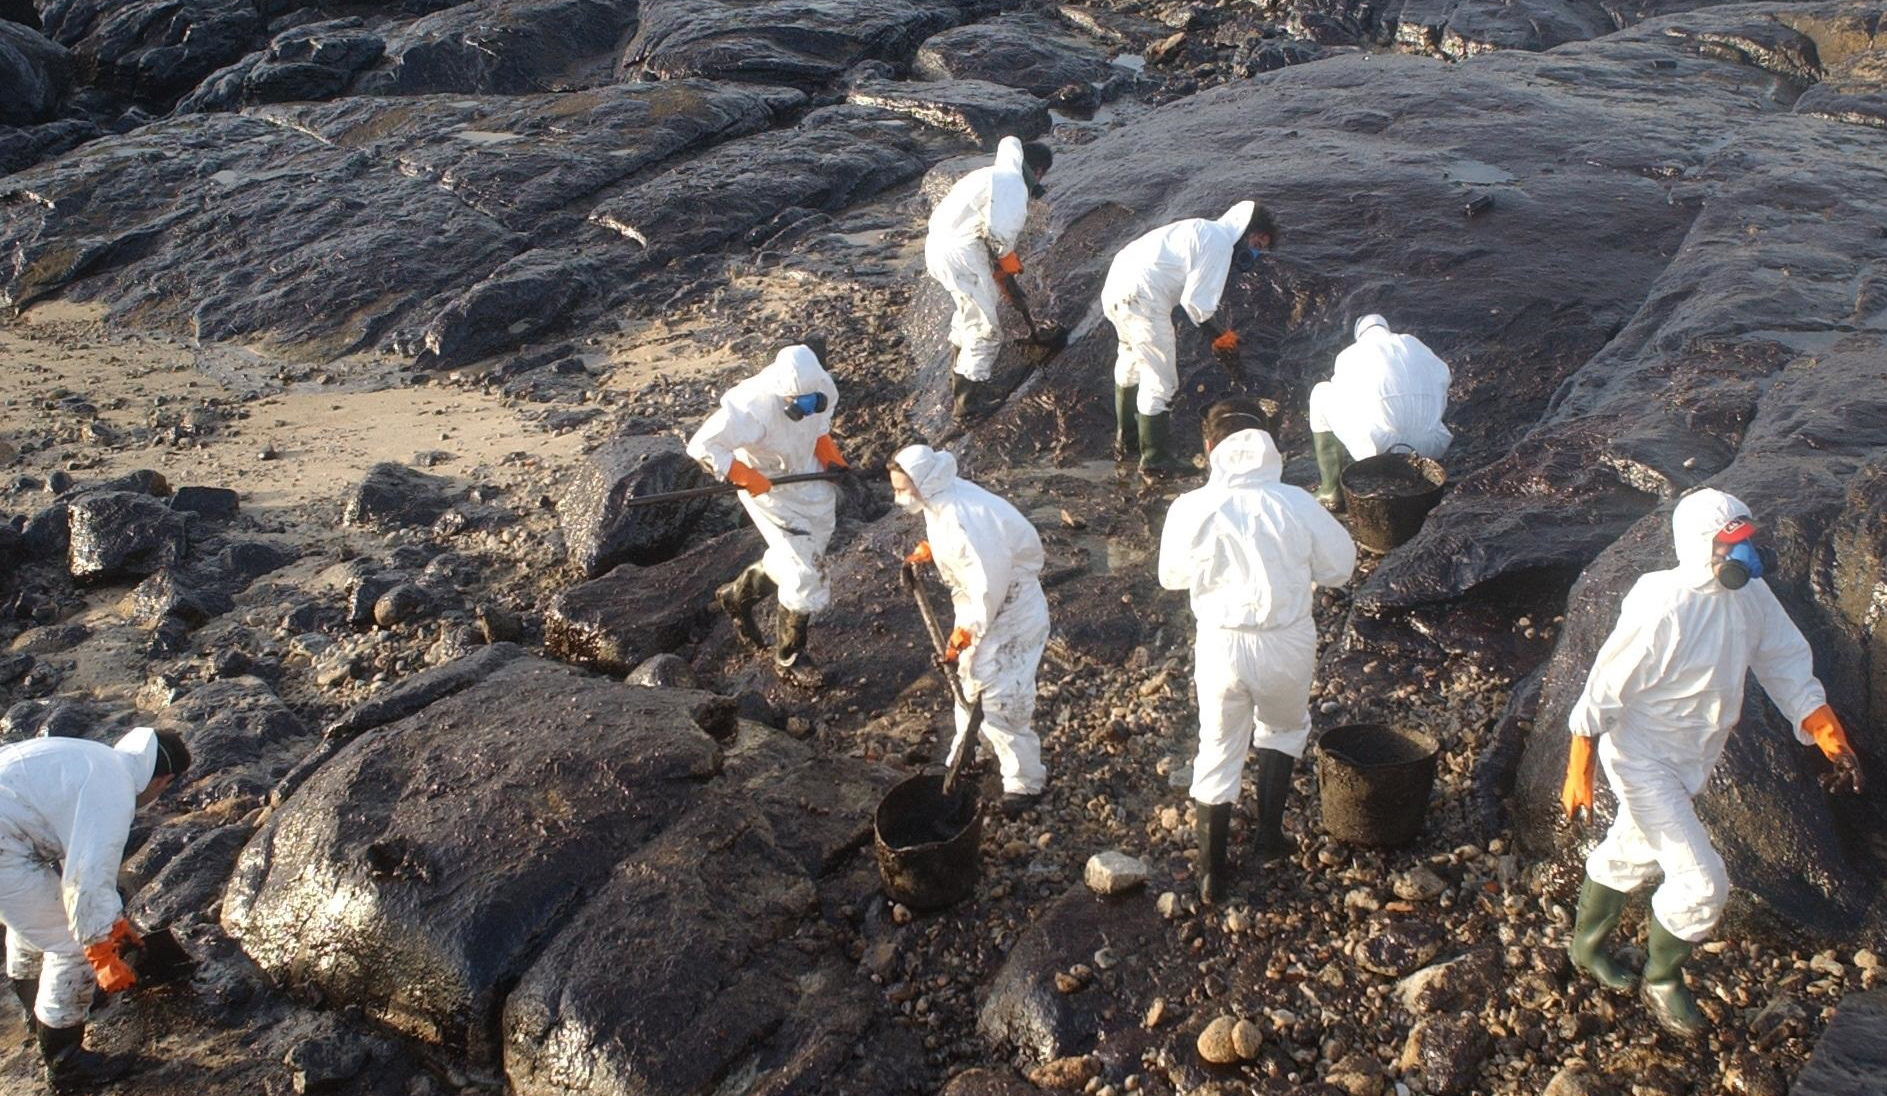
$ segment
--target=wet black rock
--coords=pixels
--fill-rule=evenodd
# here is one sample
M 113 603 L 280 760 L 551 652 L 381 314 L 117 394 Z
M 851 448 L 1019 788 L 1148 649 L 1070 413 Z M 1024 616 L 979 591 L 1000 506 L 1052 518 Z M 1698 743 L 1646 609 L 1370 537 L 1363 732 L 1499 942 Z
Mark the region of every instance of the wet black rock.
M 103 131 L 92 121 L 77 119 L 66 119 L 40 125 L 17 128 L 0 125 L 0 175 L 20 171 L 38 162 L 61 154 L 101 135 Z
M 557 510 L 570 560 L 593 578 L 624 562 L 647 566 L 663 561 L 681 549 L 712 502 L 701 498 L 644 506 L 625 506 L 633 498 L 706 486 L 710 480 L 677 439 L 667 434 L 622 437 L 607 442 L 589 456 L 558 501 Z
M 1597 0 L 1558 2 L 1554 0 L 1521 0 L 1512 4 L 1493 0 L 1402 0 L 1399 6 L 1392 6 L 1380 16 L 1385 30 L 1391 30 L 1400 47 L 1457 59 L 1498 49 L 1541 51 L 1567 43 L 1602 37 L 1616 29 L 1608 13 Z
M 391 628 L 411 622 L 432 612 L 435 608 L 433 598 L 420 586 L 414 583 L 400 583 L 379 596 L 373 604 L 373 621 L 382 628 Z
M 365 1069 L 371 1059 L 371 1049 L 367 1042 L 349 1033 L 309 1039 L 298 1043 L 282 1059 L 293 1073 L 292 1084 L 297 1096 L 311 1096 L 338 1091 Z
M 1056 977 L 1078 963 L 1086 965 L 1103 946 L 1128 955 L 1146 938 L 1162 930 L 1155 903 L 1141 891 L 1114 900 L 1099 898 L 1078 881 L 1045 909 L 1015 943 L 985 993 L 978 1012 L 978 1030 L 987 1040 L 1014 1047 L 1035 1064 L 1088 1051 L 1094 1044 L 1102 1012 L 1123 1007 L 1108 987 L 1096 984 L 1076 994 L 1063 993 L 1056 987 Z M 1122 990 L 1137 1003 L 1138 993 Z
M 631 0 L 481 0 L 453 5 L 388 33 L 385 64 L 360 79 L 353 90 L 358 94 L 395 95 L 445 92 L 521 94 L 570 85 L 593 75 L 585 71 L 599 62 L 606 75 L 626 34 L 635 26 L 636 4 Z
M 166 617 L 174 617 L 190 627 L 198 626 L 231 610 L 235 606 L 231 597 L 211 576 L 200 576 L 167 566 L 143 581 L 125 598 L 123 608 L 128 618 L 144 626 L 154 626 Z
M 849 3 L 804 3 L 780 0 L 646 0 L 640 6 L 640 24 L 621 61 L 625 71 L 645 72 L 656 77 L 703 76 L 808 87 L 830 83 L 861 59 L 906 62 L 926 38 L 961 21 L 963 9 L 951 0 L 861 0 Z
M 1041 1090 L 1008 1073 L 985 1069 L 971 1069 L 954 1076 L 941 1092 L 939 1096 L 1039 1096 Z
M 146 931 L 163 928 L 182 917 L 202 917 L 220 897 L 237 857 L 250 835 L 250 827 L 238 824 L 224 826 L 193 837 L 170 857 L 143 888 L 139 890 L 128 907 L 129 914 Z
M 269 685 L 257 677 L 236 677 L 203 684 L 170 706 L 158 717 L 157 726 L 174 730 L 183 737 L 194 759 L 181 790 L 181 802 L 207 803 L 237 795 L 263 797 L 299 759 L 315 739 L 311 729 L 290 711 Z
M 106 0 L 42 0 L 40 14 L 46 35 L 70 48 L 87 82 L 164 108 L 212 72 L 248 52 L 264 29 L 264 20 L 250 0 L 139 0 L 119 4 Z
M 295 548 L 263 541 L 239 541 L 226 546 L 216 557 L 217 565 L 225 572 L 246 581 L 251 581 L 286 566 L 297 558 L 299 553 Z
M 793 937 L 819 920 L 820 896 L 815 884 L 841 857 L 865 842 L 872 807 L 887 780 L 856 760 L 823 758 L 785 736 L 750 725 L 728 749 L 724 773 L 669 828 L 627 857 L 543 952 L 504 1005 L 505 1073 L 520 1096 L 557 1093 L 704 1092 L 746 1062 L 791 1059 L 796 1039 L 770 1057 L 764 1053 L 774 1031 L 824 995 L 808 992 L 809 984 L 853 981 L 851 966 L 830 950 L 823 965 Z M 637 1078 L 627 1090 L 614 1078 Z
M 478 359 L 555 327 L 571 309 L 595 296 L 608 273 L 603 264 L 582 254 L 552 249 L 533 249 L 504 263 L 484 279 L 447 304 L 424 331 L 421 364 L 446 367 Z
M 1887 1090 L 1887 988 L 1880 988 L 1844 997 L 1818 1043 L 1810 1060 L 1797 1077 L 1790 1096 L 1865 1096 Z
M 677 650 L 706 631 L 714 590 L 759 558 L 765 547 L 758 534 L 747 528 L 724 534 L 671 560 L 650 567 L 622 564 L 603 576 L 560 593 L 545 618 L 545 645 L 557 657 L 610 672 L 623 673 L 652 656 Z
M 861 106 L 906 114 L 937 128 L 965 134 L 985 148 L 992 148 L 1001 137 L 1013 135 L 1027 140 L 1048 132 L 1051 121 L 1043 102 L 1029 93 L 999 84 L 977 79 L 910 82 L 868 78 L 849 85 L 846 101 Z
M 1481 1065 L 1493 1051 L 1493 1041 L 1482 1020 L 1473 1013 L 1462 1013 L 1450 1016 L 1426 1018 L 1417 1022 L 1407 1037 L 1399 1065 L 1404 1074 L 1419 1073 L 1423 1091 L 1431 1096 L 1461 1096 L 1475 1089 Z
M 320 991 L 330 1003 L 356 1006 L 383 1023 L 487 1064 L 497 1059 L 492 1026 L 505 991 L 618 863 L 677 817 L 721 764 L 721 752 L 693 718 L 701 694 L 629 687 L 536 659 L 510 660 L 470 687 L 356 739 L 320 767 L 271 817 L 244 852 L 225 898 L 223 924 L 261 966 L 284 984 Z
M 122 717 L 108 718 L 110 714 L 97 705 L 66 697 L 24 700 L 10 706 L 0 720 L 0 740 L 11 742 L 33 737 L 66 737 L 108 740 L 129 727 Z
M 664 653 L 649 658 L 637 665 L 625 678 L 625 684 L 652 687 L 698 688 L 699 682 L 693 669 L 686 661 L 675 655 Z
M 417 471 L 395 462 L 380 462 L 371 467 L 347 499 L 343 514 L 344 524 L 391 528 L 429 526 L 450 507 L 456 493 L 451 480 Z
M 1360 966 L 1380 974 L 1396 977 L 1408 975 L 1434 958 L 1445 940 L 1440 931 L 1427 922 L 1411 920 L 1386 921 L 1374 928 L 1359 946 L 1355 958 Z
M 211 75 L 176 107 L 179 114 L 211 110 L 231 110 L 260 103 L 320 100 L 330 98 L 347 87 L 356 73 L 378 62 L 385 46 L 380 36 L 366 29 L 359 18 L 350 18 L 305 24 L 280 33 L 263 50 Z
M 191 486 L 177 488 L 171 499 L 171 508 L 180 512 L 192 513 L 205 518 L 222 521 L 232 518 L 239 512 L 240 498 L 236 491 L 226 488 Z
M 1102 53 L 1060 24 L 1042 16 L 1010 14 L 948 30 L 927 40 L 918 51 L 912 66 L 914 75 L 928 79 L 981 80 L 1023 90 L 1046 99 L 1069 85 L 1097 85 L 1128 76 L 1126 70 L 1112 65 Z
M 105 491 L 80 495 L 69 503 L 68 569 L 73 578 L 88 582 L 104 582 L 126 577 L 147 575 L 180 561 L 187 546 L 184 518 L 153 496 L 122 491 Z
M 20 126 L 51 120 L 71 81 L 71 59 L 67 50 L 27 26 L 0 19 L 0 86 L 7 93 L 0 97 L 0 126 Z

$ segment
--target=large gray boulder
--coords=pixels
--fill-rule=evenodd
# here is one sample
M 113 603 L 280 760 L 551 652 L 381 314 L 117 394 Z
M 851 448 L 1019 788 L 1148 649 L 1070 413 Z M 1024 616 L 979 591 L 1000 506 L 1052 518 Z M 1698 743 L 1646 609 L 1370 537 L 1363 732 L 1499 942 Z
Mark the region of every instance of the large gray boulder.
M 721 750 L 695 718 L 710 698 L 705 694 L 627 686 L 527 657 L 504 663 L 475 685 L 359 737 L 315 772 L 270 818 L 244 851 L 224 902 L 223 925 L 261 966 L 282 983 L 321 993 L 331 1005 L 353 1006 L 393 1028 L 487 1064 L 497 1059 L 494 1022 L 506 991 L 622 861 L 678 818 L 721 765 Z
M 852 983 L 857 975 L 831 953 L 809 956 L 794 937 L 820 918 L 819 878 L 868 838 L 872 807 L 889 778 L 854 760 L 817 758 L 804 744 L 748 723 L 728 753 L 724 772 L 669 829 L 627 858 L 537 959 L 506 1002 L 503 1021 L 506 1075 L 519 1096 L 681 1096 L 713 1092 L 718 1080 L 759 1059 L 780 1026 L 822 994 L 808 992 L 808 981 Z
M 69 507 L 68 569 L 73 578 L 88 582 L 105 582 L 127 577 L 147 575 L 181 561 L 187 548 L 185 520 L 158 497 L 129 491 L 100 491 L 83 494 L 72 500 Z
M 358 80 L 356 94 L 423 94 L 443 92 L 521 94 L 562 86 L 579 86 L 599 68 L 604 76 L 614 64 L 626 36 L 637 26 L 635 0 L 480 0 L 452 5 L 389 33 L 385 65 Z
M 1790 1096 L 1863 1096 L 1887 1090 L 1887 987 L 1853 994 L 1841 1000 L 1834 1017 L 1817 1042 L 1812 1058 L 1797 1077 Z
M 714 591 L 760 558 L 765 545 L 756 531 L 746 528 L 727 533 L 670 560 L 647 567 L 624 562 L 600 577 L 574 586 L 557 596 L 544 620 L 546 648 L 559 658 L 613 673 L 625 673 L 651 656 L 676 650 L 708 629 Z
M 1010 14 L 948 30 L 925 41 L 913 61 L 913 74 L 929 80 L 981 80 L 1023 90 L 1043 99 L 1070 85 L 1098 86 L 1127 72 L 1112 65 L 1101 52 L 1069 31 L 1063 24 L 1041 16 Z
M 951 0 L 810 0 L 643 0 L 640 6 L 640 24 L 622 59 L 623 69 L 656 77 L 703 76 L 810 87 L 832 82 L 857 61 L 872 59 L 904 63 L 926 38 L 961 21 L 963 9 Z
M 644 506 L 627 505 L 638 497 L 709 486 L 710 480 L 677 439 L 670 435 L 631 435 L 611 440 L 589 455 L 556 504 L 569 558 L 589 576 L 599 576 L 622 563 L 653 565 L 671 556 L 681 549 L 714 500 L 698 498 Z
M 85 81 L 134 98 L 167 106 L 212 72 L 250 52 L 265 28 L 265 19 L 250 0 L 46 0 L 39 5 L 45 34 L 72 50 Z
M 6 92 L 0 96 L 0 126 L 26 125 L 50 120 L 71 83 L 71 57 L 66 49 L 25 25 L 0 19 L 0 88 Z

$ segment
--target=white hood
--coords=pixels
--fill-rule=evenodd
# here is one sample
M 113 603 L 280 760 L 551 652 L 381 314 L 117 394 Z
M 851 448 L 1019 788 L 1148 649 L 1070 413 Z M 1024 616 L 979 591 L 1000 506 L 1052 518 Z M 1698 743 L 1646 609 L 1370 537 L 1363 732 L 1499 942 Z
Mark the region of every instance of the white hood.
M 1281 480 L 1282 458 L 1271 435 L 1262 429 L 1253 428 L 1239 431 L 1228 436 L 1212 449 L 1209 458 L 1211 483 L 1224 486 L 1248 486 L 1260 483 L 1275 483 Z
M 1704 488 L 1685 495 L 1673 510 L 1672 523 L 1674 546 L 1678 560 L 1678 569 L 1687 580 L 1700 581 L 1710 578 L 1715 536 L 1731 519 L 1751 517 L 1751 511 L 1740 499 L 1716 489 Z
M 1380 329 L 1386 334 L 1391 332 L 1385 317 L 1379 314 L 1372 314 L 1361 316 L 1353 325 L 1353 341 L 1360 341 L 1366 331 L 1373 329 Z
M 159 748 L 154 729 L 150 727 L 135 727 L 116 742 L 112 748 L 124 756 L 136 787 L 141 791 L 147 787 L 153 778 Z
M 957 461 L 951 453 L 933 450 L 929 445 L 915 444 L 903 448 L 893 457 L 893 463 L 911 479 L 921 498 L 927 501 L 941 495 L 957 481 Z
M 1246 200 L 1235 204 L 1216 220 L 1217 225 L 1230 231 L 1234 243 L 1245 234 L 1256 208 L 1256 201 Z
M 782 397 L 790 397 L 806 393 L 827 391 L 830 384 L 827 374 L 815 353 L 805 345 L 796 344 L 780 349 L 772 363 L 763 369 L 760 375 L 769 391 Z M 834 399 L 828 393 L 828 411 L 833 410 Z

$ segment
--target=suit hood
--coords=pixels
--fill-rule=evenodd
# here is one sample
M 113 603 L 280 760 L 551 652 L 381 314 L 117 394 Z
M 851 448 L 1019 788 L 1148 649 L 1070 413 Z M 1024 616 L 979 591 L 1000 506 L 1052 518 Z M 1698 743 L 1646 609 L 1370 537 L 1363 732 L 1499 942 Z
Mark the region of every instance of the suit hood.
M 1282 458 L 1273 439 L 1267 431 L 1254 428 L 1232 433 L 1213 448 L 1209 458 L 1211 483 L 1237 486 L 1281 481 Z

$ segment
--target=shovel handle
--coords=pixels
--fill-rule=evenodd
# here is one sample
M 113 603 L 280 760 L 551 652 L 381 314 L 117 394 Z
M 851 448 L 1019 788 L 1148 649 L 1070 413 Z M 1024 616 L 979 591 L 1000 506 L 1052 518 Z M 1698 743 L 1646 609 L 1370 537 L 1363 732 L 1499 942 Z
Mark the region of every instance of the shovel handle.
M 947 643 L 930 601 L 928 591 L 917 565 L 906 561 L 901 569 L 901 579 L 912 591 L 931 642 L 938 667 L 956 701 L 969 712 L 963 732 L 953 737 L 952 746 L 955 757 L 946 774 L 943 791 L 947 797 L 953 794 L 961 770 L 974 750 L 983 717 L 982 697 L 980 693 L 973 699 L 967 697 L 955 667 L 943 659 Z

